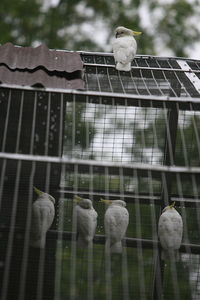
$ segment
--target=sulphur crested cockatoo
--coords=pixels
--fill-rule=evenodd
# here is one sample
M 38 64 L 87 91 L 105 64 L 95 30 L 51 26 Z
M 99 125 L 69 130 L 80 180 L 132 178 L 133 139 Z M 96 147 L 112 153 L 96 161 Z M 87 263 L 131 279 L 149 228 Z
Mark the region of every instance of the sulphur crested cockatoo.
M 93 207 L 92 201 L 89 199 L 87 199 L 76 196 L 73 201 L 76 202 L 76 206 L 74 208 L 74 217 L 76 218 L 77 224 L 77 231 L 78 237 L 77 244 L 80 248 L 84 248 L 90 246 L 93 240 L 95 234 L 97 223 L 97 218 L 98 214 L 97 213 Z
M 120 71 L 130 71 L 131 69 L 131 63 L 134 58 L 136 54 L 137 48 L 137 44 L 135 39 L 134 36 L 139 35 L 142 33 L 140 32 L 136 32 L 122 26 L 116 28 L 116 38 L 112 44 L 115 62 L 116 62 L 116 69 Z
M 163 210 L 161 215 L 159 219 L 158 228 L 158 233 L 160 241 L 162 248 L 162 252 L 161 257 L 163 260 L 170 259 L 177 261 L 179 260 L 179 249 L 181 244 L 183 229 L 183 225 L 182 218 L 175 208 L 174 207 L 175 203 L 165 207 Z
M 108 204 L 108 207 L 105 213 L 104 219 L 104 223 L 106 239 L 105 249 L 107 254 L 110 250 L 111 253 L 122 253 L 122 240 L 125 236 L 129 221 L 129 214 L 126 208 L 126 204 L 124 201 L 120 200 L 105 200 L 101 199 L 101 202 Z
M 38 196 L 37 200 L 33 203 L 32 208 L 31 230 L 30 233 L 30 245 L 33 247 L 39 248 L 43 248 L 45 247 L 46 239 L 46 234 L 53 222 L 55 214 L 55 210 L 54 203 L 55 205 L 55 200 L 52 196 L 47 193 L 45 193 L 34 187 L 34 191 L 36 192 Z

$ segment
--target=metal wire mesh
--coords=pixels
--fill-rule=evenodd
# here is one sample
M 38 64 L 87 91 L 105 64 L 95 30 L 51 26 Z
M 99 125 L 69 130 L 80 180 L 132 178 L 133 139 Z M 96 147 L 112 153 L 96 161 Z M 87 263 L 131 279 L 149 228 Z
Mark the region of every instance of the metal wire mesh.
M 200 173 L 200 101 L 196 76 L 194 84 L 186 74 L 188 72 L 177 59 L 165 59 L 149 57 L 137 57 L 129 74 L 118 73 L 113 67 L 114 61 L 111 55 L 81 53 L 86 69 L 85 77 L 87 88 L 86 92 L 76 91 L 42 91 L 38 89 L 4 87 L 0 89 L 0 237 L 1 244 L 0 253 L 1 299 L 112 299 L 199 299 L 200 295 L 199 259 L 200 251 L 199 241 L 200 223 L 199 187 Z M 182 244 L 180 249 L 181 259 L 179 263 L 163 262 L 160 258 L 160 245 L 157 233 L 157 225 L 162 208 L 172 201 L 176 201 L 176 207 L 183 219 L 184 229 Z M 99 202 L 100 198 L 119 199 L 126 201 L 130 217 L 130 221 L 124 241 L 122 255 L 114 254 L 105 255 L 105 241 L 104 216 L 106 207 Z M 33 191 L 33 185 L 55 196 L 56 219 L 47 235 L 47 242 L 45 250 L 29 247 L 32 204 L 36 197 Z M 98 214 L 98 224 L 92 248 L 83 250 L 77 247 L 76 236 L 76 220 L 73 216 L 74 194 L 91 199 Z M 187 65 L 199 76 L 199 62 L 186 61 Z

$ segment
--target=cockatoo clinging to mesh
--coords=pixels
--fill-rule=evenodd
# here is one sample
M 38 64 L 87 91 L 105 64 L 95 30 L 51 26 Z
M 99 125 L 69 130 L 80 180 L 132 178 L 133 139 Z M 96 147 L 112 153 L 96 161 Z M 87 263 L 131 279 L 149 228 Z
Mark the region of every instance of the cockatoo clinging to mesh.
M 137 49 L 137 45 L 136 41 L 134 37 L 141 34 L 141 32 L 136 32 L 122 26 L 116 28 L 116 38 L 113 43 L 113 48 L 114 58 L 116 62 L 116 69 L 120 71 L 130 71 L 131 69 L 131 63 L 134 58 L 136 54 Z
M 177 261 L 179 260 L 179 249 L 181 244 L 183 229 L 183 225 L 182 218 L 175 208 L 174 207 L 175 203 L 165 207 L 163 210 L 161 215 L 159 219 L 158 228 L 158 233 L 160 241 L 162 248 L 162 252 L 161 257 L 163 260 L 170 259 Z
M 76 218 L 77 224 L 77 228 L 78 238 L 77 243 L 80 248 L 85 248 L 92 245 L 91 244 L 92 242 L 95 234 L 97 223 L 97 218 L 98 214 L 97 213 L 93 207 L 92 201 L 89 199 L 85 199 L 77 196 L 74 198 L 74 202 L 76 202 L 76 206 L 74 208 L 74 217 Z
M 34 187 L 34 189 L 38 196 L 37 200 L 33 203 L 32 208 L 32 218 L 31 222 L 30 241 L 30 245 L 33 247 L 39 248 L 43 248 L 45 247 L 46 239 L 46 234 L 53 222 L 55 214 L 55 209 L 54 205 L 55 203 L 55 199 L 50 195 L 41 191 L 38 189 Z
M 124 201 L 120 200 L 105 200 L 101 199 L 101 202 L 107 203 L 108 207 L 105 213 L 104 220 L 105 231 L 106 239 L 105 249 L 107 254 L 110 250 L 111 253 L 122 253 L 122 240 L 125 236 L 129 221 L 129 214 L 126 208 L 126 204 Z

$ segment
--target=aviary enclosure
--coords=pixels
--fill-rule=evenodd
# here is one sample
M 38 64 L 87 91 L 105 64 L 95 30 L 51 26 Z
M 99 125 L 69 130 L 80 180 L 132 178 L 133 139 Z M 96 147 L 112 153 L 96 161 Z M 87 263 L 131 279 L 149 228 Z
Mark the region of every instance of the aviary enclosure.
M 73 299 L 125 299 L 167 299 L 200 299 L 200 119 L 200 61 L 175 58 L 165 58 L 146 56 L 137 56 L 133 63 L 131 72 L 120 72 L 116 71 L 112 54 L 92 53 L 79 53 L 84 63 L 85 90 L 68 90 L 48 89 L 3 85 L 0 90 L 0 251 L 1 299 L 54 299 L 58 300 Z M 164 262 L 160 259 L 160 245 L 157 232 L 158 219 L 164 206 L 174 201 L 183 220 L 184 230 L 182 244 L 180 249 L 181 259 L 176 263 L 170 261 Z M 99 201 L 101 198 L 126 200 L 130 219 L 122 254 L 105 255 L 104 215 L 106 207 Z M 33 185 L 49 193 L 56 198 L 56 217 L 52 226 L 48 232 L 45 250 L 29 247 L 32 204 L 36 197 L 33 190 Z M 92 249 L 79 249 L 76 242 L 75 227 L 72 215 L 75 195 L 91 199 L 98 214 L 98 223 Z

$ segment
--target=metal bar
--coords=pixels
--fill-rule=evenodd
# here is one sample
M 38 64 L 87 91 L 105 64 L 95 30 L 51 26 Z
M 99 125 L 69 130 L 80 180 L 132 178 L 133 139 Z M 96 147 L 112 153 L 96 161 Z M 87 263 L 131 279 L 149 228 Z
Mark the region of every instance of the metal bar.
M 63 251 L 63 238 L 64 218 L 64 201 L 62 200 L 64 197 L 64 192 L 61 192 L 58 204 L 58 234 L 57 238 L 56 255 L 56 260 L 55 279 L 55 290 L 54 299 L 59 300 L 60 300 L 61 282 L 62 264 L 62 260 L 60 256 L 60 252 Z M 65 174 L 65 167 L 66 166 L 62 165 L 61 172 L 62 176 L 63 175 Z
M 154 96 L 146 95 L 135 95 L 131 94 L 115 93 L 108 92 L 88 91 L 84 91 L 69 89 L 68 90 L 64 89 L 39 88 L 35 88 L 27 86 L 13 85 L 3 84 L 2 83 L 1 88 L 8 88 L 12 90 L 14 89 L 23 90 L 37 91 L 50 92 L 67 94 L 76 95 L 83 95 L 101 97 L 119 98 L 128 99 L 149 101 L 151 100 L 154 102 L 161 101 L 165 101 L 168 103 L 173 103 L 174 101 L 174 104 L 178 102 L 181 103 L 190 103 L 199 104 L 200 102 L 200 97 L 194 97 L 196 98 L 188 97 L 176 97 L 164 96 L 160 96 L 152 95 Z
M 171 56 L 167 57 L 163 57 L 151 55 L 138 54 L 134 57 L 137 59 L 138 58 L 142 58 L 146 59 L 149 58 L 153 58 L 161 60 L 173 60 L 177 59 L 191 61 L 198 61 L 197 59 L 193 59 L 182 57 Z M 77 53 L 79 53 L 83 55 L 87 55 L 108 56 L 113 56 L 113 53 L 111 52 L 100 52 L 82 51 L 77 51 Z M 68 52 L 72 52 L 73 51 L 65 50 L 61 50 L 57 49 L 56 51 Z M 54 51 L 55 51 L 55 49 L 51 49 Z
M 44 283 L 44 278 L 45 260 L 45 249 L 40 249 L 39 258 L 38 276 L 37 277 L 37 294 L 36 299 L 38 300 L 42 300 L 43 296 L 43 290 L 44 286 L 43 281 Z M 49 192 L 50 174 L 51 170 L 51 165 L 52 164 L 48 163 L 46 165 L 46 175 L 45 186 L 45 190 L 48 194 Z
M 93 300 L 94 298 L 93 278 L 94 273 L 93 272 L 93 263 L 94 265 L 93 258 L 94 260 L 93 251 L 93 243 L 89 243 L 88 246 L 87 264 L 87 299 L 89 300 Z M 93 168 L 91 167 L 90 166 L 89 173 L 90 180 L 89 185 L 90 199 L 93 200 L 92 194 L 93 190 Z
M 6 167 L 7 161 L 8 160 L 4 159 L 2 165 L 1 171 L 0 184 L 0 210 L 1 212 L 2 199 L 4 184 L 5 177 Z
M 60 130 L 59 139 L 58 152 L 58 156 L 60 156 L 60 158 L 63 152 L 63 143 L 64 137 L 63 139 L 64 133 L 64 111 L 65 107 L 64 103 L 63 94 L 61 94 L 60 97 L 60 117 L 59 132 Z
M 22 121 L 23 110 L 24 100 L 24 91 L 22 91 L 21 96 L 20 106 L 19 115 L 18 123 L 17 134 L 16 143 L 15 152 L 18 153 L 20 149 L 19 150 L 20 140 L 21 131 Z
M 2 144 L 2 150 L 0 151 L 4 152 L 6 149 L 6 143 L 8 128 L 9 116 L 10 112 L 11 100 L 12 95 L 12 91 L 10 90 L 9 92 L 8 101 L 6 115 L 4 130 Z
M 23 257 L 22 263 L 20 276 L 19 293 L 19 299 L 21 300 L 25 299 L 26 278 L 27 272 L 27 268 L 29 252 L 29 244 L 30 232 L 31 224 L 32 206 L 33 192 L 34 178 L 36 166 L 36 163 L 34 162 L 33 161 L 32 165 L 30 177 L 29 182 L 28 201 L 28 205 L 26 218 L 26 222 L 24 240 L 24 244 L 22 249 L 23 253 L 22 257 Z
M 137 247 L 139 241 L 141 244 L 142 248 L 147 249 L 153 249 L 153 247 L 161 247 L 159 242 L 158 240 L 154 240 L 141 238 L 142 239 L 126 237 L 124 241 L 127 247 Z M 73 232 L 65 231 L 53 230 L 49 230 L 47 233 L 47 239 L 58 239 L 58 234 L 61 238 L 62 235 L 62 239 L 66 241 L 72 240 L 74 234 Z M 182 253 L 187 253 L 187 249 L 190 249 L 191 253 L 200 255 L 200 244 L 182 243 L 180 249 L 178 250 Z M 96 234 L 94 238 L 94 243 L 99 244 L 104 244 L 105 242 L 105 236 L 103 235 Z M 6 234 L 9 232 L 9 228 L 3 227 L 5 228 L 1 228 L 0 232 L 4 234 Z M 15 227 L 15 233 L 19 233 L 23 232 L 24 229 Z
M 181 214 L 184 226 L 183 227 L 183 232 L 184 240 L 185 240 L 187 244 L 189 244 L 188 225 L 189 225 L 188 222 L 185 208 L 184 207 L 184 203 L 180 203 L 181 205 Z M 183 190 L 181 180 L 180 174 L 177 174 L 176 177 L 177 186 L 180 197 L 183 197 Z M 191 251 L 190 247 L 188 247 L 187 246 L 186 251 L 190 256 L 192 254 Z M 193 272 L 191 263 L 190 265 L 189 263 L 189 269 L 191 273 Z M 192 295 L 192 290 L 193 288 L 190 282 L 190 292 Z M 195 192 L 194 193 L 195 195 Z
M 74 294 L 76 290 L 76 276 L 77 278 L 76 271 L 76 265 L 77 259 L 76 261 L 77 251 L 76 241 L 77 225 L 77 214 L 73 212 L 75 211 L 74 208 L 76 204 L 73 201 L 73 206 L 72 225 L 72 230 L 71 247 L 70 266 L 70 274 L 71 272 L 70 281 L 70 294 L 69 298 L 70 300 L 74 300 L 75 297 Z M 77 179 L 78 171 L 78 165 L 75 165 L 74 168 L 74 174 L 75 178 L 74 187 L 74 191 L 77 195 L 78 191 L 78 177 Z
M 160 194 L 153 195 L 153 196 L 141 193 L 136 196 L 136 195 L 129 192 L 124 192 L 123 199 L 127 202 L 134 202 L 136 198 L 138 198 L 141 205 L 142 204 L 148 204 L 152 202 L 152 200 L 155 205 L 160 205 Z M 85 189 L 83 190 L 79 189 L 79 194 L 83 195 L 86 198 L 92 196 L 92 199 L 94 199 L 94 201 L 99 201 L 100 198 L 105 198 L 116 199 L 120 196 L 119 195 L 118 191 L 105 193 L 105 191 L 104 190 L 100 191 L 93 190 L 93 192 L 90 191 Z M 195 207 L 198 203 L 200 206 L 200 202 L 199 198 L 197 198 L 190 196 L 179 195 L 174 196 L 176 195 L 170 197 L 172 202 L 176 201 L 176 206 L 178 207 L 182 205 L 183 202 L 184 206 L 185 207 Z M 73 189 L 68 188 L 65 190 L 61 189 L 59 192 L 69 198 L 73 198 L 75 194 L 74 195 Z M 147 171 L 150 172 L 152 171 Z
M 32 123 L 31 132 L 30 144 L 30 148 L 29 152 L 30 154 L 34 154 L 34 147 L 35 131 L 36 119 L 37 103 L 37 92 L 35 92 L 34 97 L 33 115 Z
M 144 163 L 129 163 L 129 164 L 114 162 L 105 162 L 90 160 L 72 159 L 68 159 L 65 157 L 62 158 L 53 156 L 47 156 L 31 155 L 11 153 L 0 152 L 0 158 L 14 160 L 29 161 L 57 163 L 65 164 L 69 166 L 79 165 L 81 167 L 87 167 L 86 171 L 90 165 L 94 167 L 94 172 L 97 172 L 96 168 L 104 168 L 108 167 L 111 171 L 115 169 L 122 168 L 126 171 L 131 171 L 135 169 L 148 172 L 147 171 L 151 170 L 153 172 L 158 173 L 162 172 L 176 174 L 176 173 L 187 174 L 200 174 L 200 167 L 188 167 L 170 166 L 156 165 L 152 165 Z M 110 174 L 115 173 L 116 172 L 110 172 Z M 79 170 L 83 171 L 82 169 Z M 98 172 L 99 174 L 99 169 Z
M 174 68 L 168 68 L 150 67 L 132 66 L 131 69 L 136 70 L 143 70 L 160 71 L 165 71 L 182 72 L 186 72 L 190 74 L 193 73 L 200 73 L 200 70 L 193 70 L 189 69 L 186 67 L 182 69 Z M 114 68 L 115 70 L 116 66 L 114 65 L 105 64 L 89 63 L 85 63 L 84 61 L 84 66 L 92 67 L 96 67 L 103 68 L 101 67 L 108 68 Z
M 124 300 L 128 300 L 130 299 L 129 292 L 129 283 L 128 270 L 127 253 L 126 245 L 124 245 L 122 252 L 122 278 L 123 294 L 123 298 Z M 124 200 L 124 179 L 123 170 L 121 167 L 119 170 L 120 189 L 120 199 Z
M 164 150 L 164 155 L 163 164 L 168 166 L 175 165 L 175 155 L 176 139 L 178 124 L 178 117 L 179 115 L 178 108 L 174 109 L 168 110 L 168 116 L 164 118 L 166 126 L 166 136 Z M 153 299 L 155 300 L 159 300 L 163 298 L 162 289 L 163 291 L 164 269 L 164 263 L 161 259 L 161 254 L 158 248 L 158 253 L 155 268 L 155 276 L 154 280 Z M 170 202 L 171 194 L 171 181 L 172 179 L 170 175 L 165 173 L 161 173 L 163 174 L 162 186 L 161 199 L 160 203 L 161 207 L 160 212 Z M 161 277 L 161 287 L 157 286 L 160 282 L 156 281 L 159 275 Z M 176 280 L 176 271 L 175 275 L 172 269 L 172 271 Z M 173 91 L 173 81 L 171 84 Z M 165 116 L 166 109 L 165 107 L 164 114 Z M 181 88 L 181 84 L 179 87 Z
M 200 133 L 196 123 L 197 118 L 195 118 L 194 112 L 193 114 L 192 119 L 193 129 L 194 127 L 194 132 L 196 140 L 198 150 L 199 158 L 199 162 L 200 160 Z M 193 113 L 192 103 L 190 106 L 190 109 Z
M 11 213 L 11 217 L 9 229 L 9 233 L 7 247 L 6 255 L 4 272 L 2 288 L 1 295 L 1 300 L 5 300 L 7 299 L 7 295 L 9 283 L 9 280 L 11 272 L 11 261 L 14 248 L 13 246 L 15 233 L 15 228 L 17 209 L 18 196 L 20 180 L 21 166 L 21 161 L 19 161 L 17 165 L 17 169 L 16 176 L 14 191 L 12 209 Z
M 144 273 L 145 275 L 144 268 L 143 249 L 141 241 L 142 237 L 141 224 L 141 217 L 139 201 L 137 197 L 136 198 L 135 206 L 136 216 L 136 226 L 137 244 L 137 248 L 138 268 L 138 278 L 140 278 L 139 282 L 140 298 L 140 299 L 145 300 L 147 300 L 146 299 L 145 278 Z M 137 195 L 138 193 L 138 188 L 139 184 L 138 181 L 138 177 L 137 170 L 134 170 L 133 172 L 133 176 L 136 182 L 135 194 Z
M 48 95 L 47 110 L 46 124 L 45 122 L 46 126 L 45 139 L 45 147 L 44 154 L 47 155 L 48 155 L 49 149 L 49 138 L 50 124 L 50 120 L 51 104 L 51 94 Z
M 111 255 L 110 248 L 108 248 L 108 251 L 105 251 L 105 272 L 106 290 L 106 300 L 112 300 L 112 284 L 111 263 Z M 108 193 L 109 193 L 109 172 L 108 168 L 105 168 L 105 192 Z M 111 235 L 109 235 L 105 238 L 107 238 L 109 242 L 110 236 Z M 105 239 L 104 240 L 105 242 Z
M 154 264 L 154 287 L 152 291 L 152 299 L 156 298 L 162 300 L 163 298 L 163 286 L 162 281 L 163 283 L 163 277 L 162 279 L 163 274 L 161 268 L 161 266 L 159 256 L 159 249 L 158 244 L 153 244 L 153 255 L 155 263 Z M 154 193 L 153 188 L 153 184 L 152 175 L 150 171 L 149 172 L 149 177 L 148 175 L 149 181 L 149 193 L 151 196 L 150 204 L 151 203 L 150 209 L 151 207 L 152 236 L 153 240 L 156 240 L 157 238 L 157 220 L 155 210 L 155 200 L 153 200 Z M 160 198 L 159 201 L 160 203 Z

